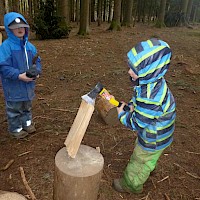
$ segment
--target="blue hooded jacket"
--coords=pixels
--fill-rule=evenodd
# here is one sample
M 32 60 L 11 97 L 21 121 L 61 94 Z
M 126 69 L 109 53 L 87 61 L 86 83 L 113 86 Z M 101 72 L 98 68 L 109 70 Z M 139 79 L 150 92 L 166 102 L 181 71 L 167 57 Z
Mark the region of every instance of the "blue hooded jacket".
M 4 92 L 5 100 L 8 101 L 28 101 L 33 99 L 35 95 L 34 91 L 35 87 L 35 81 L 25 82 L 19 79 L 19 74 L 26 72 L 29 68 L 33 64 L 32 61 L 34 57 L 37 53 L 35 46 L 28 41 L 28 28 L 25 28 L 25 34 L 22 40 L 14 35 L 12 31 L 7 26 L 17 18 L 21 18 L 24 22 L 28 24 L 24 17 L 20 13 L 11 12 L 4 15 L 4 24 L 5 28 L 8 38 L 4 41 L 0 47 L 0 73 Z M 36 64 L 37 69 L 40 74 L 41 71 L 40 57 L 38 57 Z
M 174 98 L 169 88 L 168 87 L 164 77 L 169 67 L 171 56 L 171 50 L 168 44 L 164 41 L 153 38 L 149 40 L 145 41 L 139 43 L 129 51 L 127 55 L 129 67 L 139 76 L 138 85 L 134 87 L 134 95 L 130 101 L 134 106 L 134 112 L 121 112 L 118 116 L 122 124 L 123 124 L 129 128 L 138 132 L 138 143 L 144 150 L 151 151 L 162 150 L 171 144 L 173 139 L 173 134 L 175 126 L 175 119 L 176 115 L 175 110 L 176 107 Z

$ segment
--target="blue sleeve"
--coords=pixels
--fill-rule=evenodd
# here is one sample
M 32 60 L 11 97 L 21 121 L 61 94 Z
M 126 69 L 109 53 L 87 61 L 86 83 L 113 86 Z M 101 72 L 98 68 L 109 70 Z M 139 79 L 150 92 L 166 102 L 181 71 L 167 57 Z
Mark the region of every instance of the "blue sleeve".
M 40 75 L 42 70 L 41 67 L 41 60 L 40 56 L 39 56 L 36 62 L 37 71 L 38 71 Z
M 0 47 L 0 71 L 3 77 L 5 78 L 14 79 L 14 80 L 18 79 L 18 77 L 20 73 L 18 69 L 12 67 L 11 64 L 12 63 L 11 60 L 11 53 L 8 45 L 4 44 L 3 43 Z
M 39 55 L 38 58 L 36 61 L 36 66 L 37 70 L 39 73 L 40 75 L 42 70 L 41 63 L 41 59 Z M 38 53 L 36 48 L 33 44 L 29 42 L 30 46 L 32 50 L 33 55 L 36 56 Z

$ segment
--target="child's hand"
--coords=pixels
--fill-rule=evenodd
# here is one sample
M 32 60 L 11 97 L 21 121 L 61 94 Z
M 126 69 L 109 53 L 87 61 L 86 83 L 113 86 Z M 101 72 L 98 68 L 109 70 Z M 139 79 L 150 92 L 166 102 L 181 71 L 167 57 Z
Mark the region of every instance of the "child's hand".
M 25 73 L 19 74 L 18 78 L 20 79 L 18 80 L 21 80 L 25 82 L 29 82 L 34 81 L 34 78 L 30 78 L 26 76 L 26 71 Z
M 129 104 L 130 110 L 130 112 L 133 112 L 134 111 L 134 107 L 132 103 L 130 106 Z
M 117 110 L 118 114 L 119 114 L 124 111 L 123 109 L 126 104 L 125 102 L 120 102 L 122 103 L 120 107 L 117 107 Z

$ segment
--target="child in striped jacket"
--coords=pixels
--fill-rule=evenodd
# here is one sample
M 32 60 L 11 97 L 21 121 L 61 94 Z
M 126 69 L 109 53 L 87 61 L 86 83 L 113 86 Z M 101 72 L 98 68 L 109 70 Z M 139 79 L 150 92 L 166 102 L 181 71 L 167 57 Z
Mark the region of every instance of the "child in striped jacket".
M 169 68 L 171 56 L 171 50 L 168 44 L 164 41 L 153 38 L 139 43 L 135 47 L 130 50 L 127 55 L 128 59 L 129 73 L 131 79 L 134 84 L 134 95 L 129 103 L 130 111 L 124 111 L 123 108 L 125 104 L 124 102 L 121 107 L 117 108 L 118 112 L 118 117 L 122 124 L 134 131 L 138 132 L 134 150 L 129 162 L 123 174 L 122 178 L 113 180 L 113 188 L 119 192 L 141 193 L 143 190 L 143 186 L 150 174 L 155 169 L 156 164 L 164 149 L 168 147 L 172 143 L 176 113 L 175 112 L 176 107 L 174 98 L 165 80 L 164 76 Z

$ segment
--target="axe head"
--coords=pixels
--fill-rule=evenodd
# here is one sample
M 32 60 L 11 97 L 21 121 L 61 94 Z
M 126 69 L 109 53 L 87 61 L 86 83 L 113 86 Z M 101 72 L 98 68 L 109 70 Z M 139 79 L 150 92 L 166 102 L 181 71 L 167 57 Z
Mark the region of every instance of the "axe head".
M 97 96 L 102 90 L 104 87 L 99 81 L 96 86 L 88 93 L 82 96 L 82 99 L 86 101 L 88 104 L 92 104 L 93 105 L 95 104 L 95 100 Z

